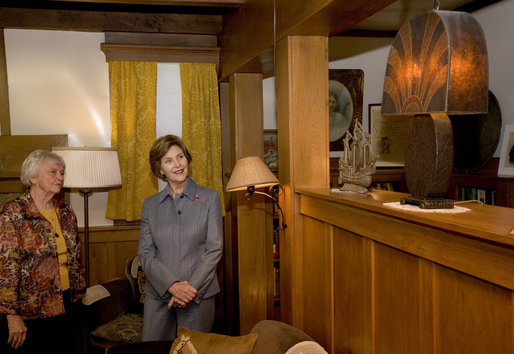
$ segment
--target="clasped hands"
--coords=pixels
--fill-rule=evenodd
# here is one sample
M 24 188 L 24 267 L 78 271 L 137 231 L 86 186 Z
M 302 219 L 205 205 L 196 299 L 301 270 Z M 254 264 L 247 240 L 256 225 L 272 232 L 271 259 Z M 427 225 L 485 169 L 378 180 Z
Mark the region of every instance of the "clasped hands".
M 182 281 L 180 282 L 176 281 L 168 288 L 168 292 L 172 295 L 172 297 L 168 304 L 168 310 L 171 310 L 172 307 L 176 307 L 185 308 L 189 302 L 190 302 L 195 298 L 199 291 L 193 287 L 194 286 L 189 285 L 187 281 Z

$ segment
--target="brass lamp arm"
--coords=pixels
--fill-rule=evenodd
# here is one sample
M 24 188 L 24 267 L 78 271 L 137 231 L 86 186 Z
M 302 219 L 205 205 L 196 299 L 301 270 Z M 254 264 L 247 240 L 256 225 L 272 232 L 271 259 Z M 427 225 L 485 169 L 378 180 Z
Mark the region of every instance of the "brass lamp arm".
M 282 230 L 284 230 L 287 226 L 285 222 L 284 214 L 282 209 L 280 206 L 276 197 L 266 193 L 255 190 L 255 186 L 248 186 L 247 188 L 247 192 L 245 196 L 246 199 L 249 200 L 253 194 L 260 194 L 268 197 L 273 200 L 273 205 L 277 207 L 278 211 L 279 210 L 282 217 Z M 278 193 L 278 188 L 274 188 L 275 186 L 280 187 L 279 185 L 275 185 L 269 189 L 273 191 L 273 195 Z

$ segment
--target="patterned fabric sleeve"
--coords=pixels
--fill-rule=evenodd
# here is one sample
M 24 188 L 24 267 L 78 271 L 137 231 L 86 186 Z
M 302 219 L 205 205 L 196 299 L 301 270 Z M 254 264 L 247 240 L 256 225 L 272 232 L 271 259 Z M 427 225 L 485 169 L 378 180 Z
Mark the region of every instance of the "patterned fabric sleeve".
M 19 263 L 20 257 L 20 250 L 18 244 L 18 237 L 12 219 L 15 216 L 8 202 L 0 212 L 0 313 L 9 314 L 19 314 L 19 302 L 17 296 L 17 290 L 20 277 L 19 273 L 21 268 Z

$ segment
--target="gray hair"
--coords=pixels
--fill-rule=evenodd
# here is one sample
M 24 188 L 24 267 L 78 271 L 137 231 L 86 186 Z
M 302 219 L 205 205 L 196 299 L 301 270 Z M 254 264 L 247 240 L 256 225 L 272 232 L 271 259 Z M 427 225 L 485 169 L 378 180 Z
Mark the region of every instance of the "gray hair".
M 39 174 L 41 168 L 43 164 L 47 161 L 49 161 L 60 164 L 64 169 L 66 168 L 64 159 L 60 155 L 44 150 L 35 150 L 27 156 L 21 167 L 20 181 L 26 186 L 31 186 L 32 184 L 30 180 L 32 178 L 36 178 Z

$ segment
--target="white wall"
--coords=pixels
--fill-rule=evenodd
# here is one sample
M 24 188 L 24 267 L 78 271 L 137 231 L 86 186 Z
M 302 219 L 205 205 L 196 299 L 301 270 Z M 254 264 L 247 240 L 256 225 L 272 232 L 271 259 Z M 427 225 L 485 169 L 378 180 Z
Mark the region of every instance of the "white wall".
M 108 66 L 99 45 L 104 41 L 104 34 L 64 31 L 8 30 L 4 31 L 7 62 L 11 128 L 11 135 L 54 134 L 68 134 L 68 146 L 109 147 L 111 142 L 111 129 Z M 182 119 L 180 76 L 179 64 L 167 63 L 158 63 L 157 81 L 156 135 L 172 134 L 181 135 Z M 94 192 L 89 199 L 89 226 L 112 225 L 112 221 L 105 218 L 107 193 Z M 78 219 L 79 226 L 84 226 L 84 198 L 77 193 L 71 193 L 70 200 Z M 159 180 L 159 187 L 163 188 L 165 184 Z
M 22 30 L 4 29 L 8 77 L 11 130 L 11 135 L 54 134 L 68 134 L 68 145 L 75 147 L 87 146 L 92 147 L 109 147 L 111 142 L 111 130 L 108 69 L 104 54 L 100 51 L 100 43 L 104 42 L 104 33 Z M 89 218 L 91 226 L 112 224 L 112 220 L 104 219 L 108 193 L 93 193 L 89 199 Z M 72 193 L 70 198 L 81 227 L 84 223 L 83 198 L 77 193 Z
M 514 0 L 504 0 L 476 12 L 472 13 L 482 26 L 487 44 L 489 64 L 489 88 L 497 97 L 502 114 L 502 120 L 503 126 L 514 123 L 514 22 L 512 18 L 514 14 Z M 494 156 L 499 157 L 503 138 L 499 144 Z

